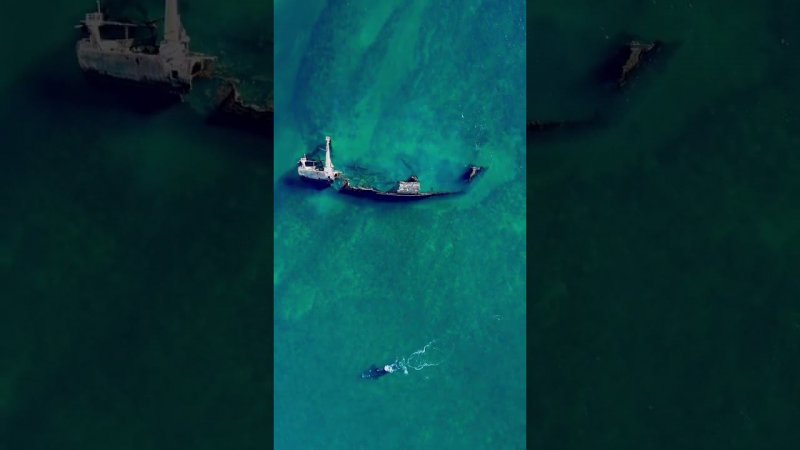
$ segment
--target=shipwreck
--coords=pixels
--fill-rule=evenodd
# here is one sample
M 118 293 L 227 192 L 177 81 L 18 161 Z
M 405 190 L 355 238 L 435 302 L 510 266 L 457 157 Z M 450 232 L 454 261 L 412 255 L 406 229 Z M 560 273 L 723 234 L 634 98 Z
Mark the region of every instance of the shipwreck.
M 327 136 L 326 140 L 325 161 L 321 161 L 309 159 L 305 155 L 299 159 L 297 170 L 298 174 L 303 180 L 316 185 L 329 186 L 340 176 L 340 172 L 335 170 L 331 157 L 331 137 Z
M 386 190 L 380 190 L 370 186 L 355 185 L 339 171 L 335 170 L 331 156 L 331 136 L 326 136 L 325 161 L 310 159 L 305 156 L 300 158 L 297 168 L 298 175 L 301 179 L 324 189 L 335 185 L 339 193 L 351 196 L 370 199 L 378 201 L 399 202 L 412 201 L 453 195 L 461 192 L 422 192 L 420 181 L 415 175 L 403 181 L 396 182 L 393 188 Z M 463 183 L 469 184 L 485 171 L 485 167 L 470 165 L 460 178 Z
M 614 45 L 613 49 L 595 70 L 592 81 L 595 88 L 601 88 L 612 95 L 619 95 L 644 66 L 651 63 L 664 48 L 665 44 L 659 40 L 648 42 L 625 38 L 622 43 Z M 538 120 L 528 120 L 526 126 L 528 137 L 541 135 L 545 136 L 559 132 L 580 132 L 593 129 L 608 123 L 608 119 L 597 111 L 589 116 L 581 119 L 544 121 Z
M 379 201 L 398 202 L 421 200 L 430 198 L 446 196 L 455 194 L 451 192 L 422 192 L 420 189 L 420 182 L 416 176 L 412 176 L 406 180 L 398 182 L 392 190 L 386 191 L 382 191 L 369 187 L 350 186 L 349 180 L 345 179 L 342 186 L 339 191 L 340 193 L 357 197 L 368 198 Z
M 640 69 L 643 65 L 651 60 L 655 54 L 661 50 L 664 45 L 661 41 L 645 42 L 634 40 L 630 40 L 623 45 L 619 46 L 614 54 L 610 56 L 598 70 L 598 78 L 604 84 L 609 84 L 614 86 L 619 89 L 623 88 Z
M 161 42 L 155 42 L 155 26 L 151 23 L 136 23 L 107 20 L 97 1 L 97 11 L 86 14 L 84 20 L 75 28 L 82 29 L 84 36 L 76 44 L 77 57 L 80 68 L 87 76 L 105 81 L 113 81 L 158 88 L 172 94 L 181 96 L 191 91 L 193 78 L 208 77 L 213 71 L 216 58 L 204 54 L 192 52 L 189 47 L 190 39 L 182 24 L 178 9 L 177 0 L 165 0 L 164 34 Z M 144 39 L 139 37 L 142 28 L 152 32 L 152 38 Z

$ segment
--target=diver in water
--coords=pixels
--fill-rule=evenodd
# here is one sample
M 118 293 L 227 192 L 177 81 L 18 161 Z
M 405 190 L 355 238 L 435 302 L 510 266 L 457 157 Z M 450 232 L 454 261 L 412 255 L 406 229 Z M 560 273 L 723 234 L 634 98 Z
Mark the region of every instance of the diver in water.
M 373 365 L 372 367 L 362 373 L 361 377 L 364 379 L 376 379 L 389 374 L 394 373 L 395 369 L 394 365 L 386 365 L 381 368 L 377 367 Z

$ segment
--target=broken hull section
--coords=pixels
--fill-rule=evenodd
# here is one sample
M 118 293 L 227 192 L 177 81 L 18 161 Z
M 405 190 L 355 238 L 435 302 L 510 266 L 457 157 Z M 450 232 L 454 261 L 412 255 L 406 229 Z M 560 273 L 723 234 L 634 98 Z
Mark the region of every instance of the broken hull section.
M 84 73 L 130 83 L 139 84 L 170 91 L 177 95 L 187 94 L 191 89 L 191 83 L 178 79 L 172 79 L 159 75 L 168 72 L 159 55 L 128 53 L 112 54 L 91 50 L 79 50 L 79 64 Z
M 274 116 L 273 110 L 269 107 L 249 104 L 243 102 L 235 86 L 229 84 L 221 86 L 218 98 L 219 98 L 217 107 L 208 120 L 209 124 L 234 128 L 269 137 L 273 136 L 274 124 L 273 120 Z
M 340 193 L 354 197 L 363 198 L 384 202 L 401 203 L 419 201 L 427 199 L 452 195 L 452 193 L 430 193 L 408 194 L 401 194 L 393 192 L 382 192 L 368 188 L 356 188 L 344 186 L 339 191 Z

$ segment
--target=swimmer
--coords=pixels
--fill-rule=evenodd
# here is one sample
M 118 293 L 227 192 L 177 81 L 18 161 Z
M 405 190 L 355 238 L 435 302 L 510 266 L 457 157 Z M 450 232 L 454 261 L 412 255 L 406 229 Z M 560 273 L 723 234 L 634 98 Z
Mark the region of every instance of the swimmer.
M 394 372 L 396 368 L 391 365 L 386 365 L 381 368 L 377 367 L 373 365 L 371 368 L 363 372 L 361 376 L 364 379 L 376 379 Z

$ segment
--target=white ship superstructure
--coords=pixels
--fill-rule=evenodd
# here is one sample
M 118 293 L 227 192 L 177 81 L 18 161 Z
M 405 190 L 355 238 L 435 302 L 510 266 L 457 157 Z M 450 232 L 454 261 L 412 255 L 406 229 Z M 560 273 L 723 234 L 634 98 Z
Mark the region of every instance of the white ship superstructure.
M 298 161 L 298 175 L 309 180 L 332 183 L 340 174 L 334 167 L 331 156 L 331 137 L 326 135 L 326 148 L 324 165 L 319 161 L 307 159 L 305 155 Z
M 87 36 L 76 43 L 76 52 L 80 68 L 87 73 L 120 80 L 146 84 L 163 85 L 181 94 L 190 91 L 193 78 L 207 74 L 212 71 L 215 58 L 198 53 L 191 52 L 189 48 L 189 38 L 182 24 L 178 9 L 177 0 L 165 0 L 164 36 L 158 45 L 138 45 L 133 37 L 136 28 L 151 27 L 152 25 L 111 21 L 106 19 L 100 8 L 99 0 L 96 12 L 87 13 L 84 20 L 76 27 L 86 30 Z M 111 37 L 103 34 L 105 29 L 121 29 L 124 35 Z

